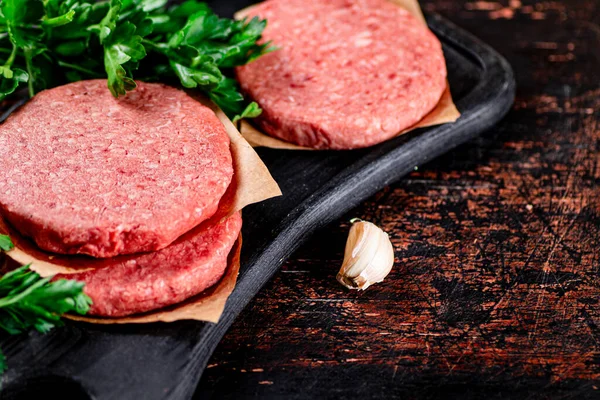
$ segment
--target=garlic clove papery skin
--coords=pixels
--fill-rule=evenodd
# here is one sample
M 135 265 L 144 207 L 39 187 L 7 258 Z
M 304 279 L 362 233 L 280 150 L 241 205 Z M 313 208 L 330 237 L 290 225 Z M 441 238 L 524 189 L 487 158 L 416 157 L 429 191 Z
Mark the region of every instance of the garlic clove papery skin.
M 340 270 L 337 275 L 337 280 L 343 285 L 350 289 L 366 290 L 372 284 L 382 282 L 392 269 L 394 262 L 394 250 L 390 240 L 388 234 L 374 224 L 364 221 L 358 221 L 353 224 L 350 230 L 345 250 L 344 261 Z

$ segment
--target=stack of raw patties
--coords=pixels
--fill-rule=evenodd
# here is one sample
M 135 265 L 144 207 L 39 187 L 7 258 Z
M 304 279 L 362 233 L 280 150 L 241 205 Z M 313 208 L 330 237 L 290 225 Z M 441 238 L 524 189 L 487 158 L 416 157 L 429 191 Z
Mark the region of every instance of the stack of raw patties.
M 112 317 L 141 313 L 179 303 L 202 292 L 219 281 L 227 267 L 229 254 L 238 238 L 242 223 L 240 213 L 223 212 L 219 205 L 232 181 L 233 169 L 229 138 L 224 126 L 212 110 L 188 96 L 185 92 L 160 84 L 138 83 L 138 89 L 119 99 L 113 98 L 102 79 L 74 83 L 39 93 L 0 127 L 0 156 L 3 172 L 0 176 L 0 214 L 13 230 L 33 241 L 39 250 L 64 258 L 72 257 L 74 265 L 83 271 L 65 277 L 85 282 L 85 291 L 94 301 L 89 314 Z

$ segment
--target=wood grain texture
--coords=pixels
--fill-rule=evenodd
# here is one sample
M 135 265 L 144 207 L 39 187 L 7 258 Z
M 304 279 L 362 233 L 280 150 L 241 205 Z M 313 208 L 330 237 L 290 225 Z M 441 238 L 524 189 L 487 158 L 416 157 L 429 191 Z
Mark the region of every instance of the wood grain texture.
M 564 0 L 547 2 L 504 0 L 498 2 L 441 0 L 421 2 L 426 11 L 440 13 L 496 48 L 511 61 L 518 81 L 517 102 L 505 120 L 485 136 L 421 168 L 399 183 L 384 190 L 314 236 L 287 263 L 234 324 L 214 354 L 196 392 L 196 398 L 246 398 L 250 397 L 325 398 L 364 396 L 368 398 L 448 398 L 600 398 L 600 260 L 600 0 Z M 363 293 L 348 292 L 335 281 L 350 220 L 353 216 L 376 222 L 391 234 L 396 251 L 396 266 L 386 282 Z

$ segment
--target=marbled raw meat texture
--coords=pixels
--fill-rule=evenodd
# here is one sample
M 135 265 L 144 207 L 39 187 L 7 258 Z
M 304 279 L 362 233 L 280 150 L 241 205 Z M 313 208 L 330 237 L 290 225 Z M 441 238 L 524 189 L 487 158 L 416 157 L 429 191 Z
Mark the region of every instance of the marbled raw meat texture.
M 232 178 L 233 171 L 228 134 L 212 110 L 196 101 L 180 90 L 160 84 L 138 83 L 138 89 L 118 99 L 113 98 L 106 86 L 106 80 L 92 80 L 73 83 L 41 92 L 0 126 L 0 157 L 3 171 L 0 175 L 0 213 L 23 234 L 32 238 L 41 249 L 66 254 L 85 254 L 97 257 L 112 257 L 117 255 L 159 250 L 167 246 L 180 236 L 213 215 Z
M 130 256 L 115 257 L 107 261 L 104 267 L 80 273 L 58 276 L 57 278 L 74 279 L 85 283 L 84 290 L 94 301 L 88 314 L 111 317 L 119 317 L 153 310 L 178 303 L 198 294 L 217 283 L 224 273 L 228 264 L 228 256 L 240 232 L 242 224 L 241 214 L 237 212 L 223 221 L 207 221 L 181 237 L 165 249 L 154 252 Z

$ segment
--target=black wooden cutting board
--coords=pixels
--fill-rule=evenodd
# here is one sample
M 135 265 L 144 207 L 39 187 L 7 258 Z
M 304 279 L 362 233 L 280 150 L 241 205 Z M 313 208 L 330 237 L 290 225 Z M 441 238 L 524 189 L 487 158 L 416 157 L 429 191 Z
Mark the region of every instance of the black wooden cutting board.
M 259 149 L 259 153 L 280 185 L 284 196 L 244 209 L 242 265 L 238 282 L 219 324 L 185 321 L 167 324 L 116 326 L 101 326 L 70 322 L 64 327 L 43 335 L 36 333 L 12 337 L 0 336 L 0 345 L 8 359 L 9 370 L 3 377 L 2 398 L 50 398 L 54 397 L 92 399 L 190 399 L 211 354 L 234 319 L 293 251 L 316 229 L 337 218 L 380 189 L 399 179 L 410 171 L 480 134 L 497 122 L 509 110 L 514 98 L 515 84 L 511 68 L 503 58 L 483 43 L 439 16 L 433 15 L 427 18 L 430 27 L 443 42 L 452 93 L 462 116 L 456 123 L 416 131 L 369 149 L 337 152 L 324 151 L 314 152 Z M 249 3 L 243 0 L 209 2 L 222 15 L 229 16 Z

